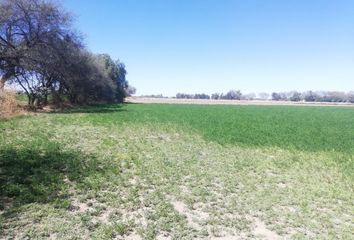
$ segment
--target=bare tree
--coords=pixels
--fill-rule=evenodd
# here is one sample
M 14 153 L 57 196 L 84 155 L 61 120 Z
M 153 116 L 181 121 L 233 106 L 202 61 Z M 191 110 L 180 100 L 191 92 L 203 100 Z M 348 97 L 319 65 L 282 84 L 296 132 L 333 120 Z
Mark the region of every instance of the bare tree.
M 220 99 L 221 94 L 217 93 L 213 93 L 211 96 L 211 99 L 217 100 Z
M 73 35 L 71 28 L 71 19 L 69 14 L 51 1 L 35 0 L 0 0 L 0 67 L 1 81 L 0 88 L 7 81 L 22 73 L 21 69 L 25 64 L 26 66 L 43 64 L 48 60 L 38 53 L 44 50 L 52 49 L 55 50 L 57 46 L 53 46 L 54 39 L 63 39 L 67 36 Z

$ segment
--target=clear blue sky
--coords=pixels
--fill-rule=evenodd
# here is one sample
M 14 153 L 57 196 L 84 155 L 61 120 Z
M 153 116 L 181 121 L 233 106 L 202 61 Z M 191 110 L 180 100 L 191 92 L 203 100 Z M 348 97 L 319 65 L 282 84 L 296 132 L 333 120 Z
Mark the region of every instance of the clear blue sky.
M 231 89 L 240 89 L 243 93 L 297 90 L 336 90 L 345 91 L 354 90 L 354 0 L 139 0 L 63 0 L 64 6 L 74 13 L 76 20 L 75 26 L 84 34 L 88 48 L 95 53 L 106 53 L 125 62 L 128 72 L 128 81 L 139 90 L 136 94 L 163 94 L 171 97 L 178 92 L 199 93 L 225 92 Z

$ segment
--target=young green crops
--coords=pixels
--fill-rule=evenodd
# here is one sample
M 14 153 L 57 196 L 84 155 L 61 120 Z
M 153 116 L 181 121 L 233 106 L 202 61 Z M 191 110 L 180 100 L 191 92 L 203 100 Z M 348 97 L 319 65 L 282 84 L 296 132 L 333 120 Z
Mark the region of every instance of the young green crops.
M 128 104 L 77 108 L 58 113 L 42 113 L 0 122 L 0 238 L 115 239 L 280 239 L 316 239 L 331 238 L 352 239 L 354 226 L 354 108 L 346 107 L 245 106 L 179 105 L 156 104 Z

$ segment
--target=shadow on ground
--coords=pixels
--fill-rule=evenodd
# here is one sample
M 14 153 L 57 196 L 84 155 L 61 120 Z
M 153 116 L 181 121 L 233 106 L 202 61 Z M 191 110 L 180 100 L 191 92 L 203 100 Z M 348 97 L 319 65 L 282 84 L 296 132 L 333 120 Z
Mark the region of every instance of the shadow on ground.
M 48 149 L 43 150 L 26 148 L 22 149 L 7 148 L 0 150 L 0 210 L 5 212 L 3 214 L 4 219 L 13 217 L 20 210 L 21 206 L 31 203 L 49 203 L 59 208 L 69 208 L 70 204 L 68 192 L 68 185 L 64 179 L 68 179 L 79 183 L 83 178 L 91 174 L 95 174 L 97 170 L 97 163 L 94 157 L 84 156 L 78 153 L 72 152 L 65 152 L 58 148 Z
M 74 113 L 108 113 L 123 112 L 128 110 L 124 108 L 124 105 L 126 104 L 103 104 L 105 105 L 100 104 L 100 105 L 79 106 L 71 107 L 73 108 L 68 108 L 58 111 L 52 112 L 55 113 L 69 114 Z

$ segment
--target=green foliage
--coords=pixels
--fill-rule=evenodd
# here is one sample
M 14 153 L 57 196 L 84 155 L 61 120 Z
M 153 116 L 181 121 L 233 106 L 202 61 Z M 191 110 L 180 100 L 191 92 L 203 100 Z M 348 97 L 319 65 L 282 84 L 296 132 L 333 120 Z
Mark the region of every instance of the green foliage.
M 115 86 L 110 88 L 114 90 L 112 96 L 107 95 L 112 99 L 111 102 L 123 102 L 123 101 L 127 94 L 128 84 L 126 80 L 126 75 L 127 73 L 126 68 L 124 63 L 123 63 L 119 60 L 114 61 L 108 54 L 98 54 L 92 56 L 95 63 L 100 69 L 104 76 Z M 101 97 L 101 99 L 105 99 L 103 98 Z
M 110 105 L 95 108 L 99 112 L 113 113 L 105 115 L 103 119 L 101 115 L 88 115 L 84 118 L 95 124 L 119 124 L 133 122 L 147 124 L 157 122 L 161 124 L 170 124 L 184 127 L 189 131 L 193 131 L 203 135 L 206 139 L 223 144 L 234 144 L 246 146 L 268 146 L 309 151 L 334 151 L 354 153 L 354 109 L 350 107 L 319 107 L 297 106 L 266 106 L 196 105 L 141 104 L 128 104 L 123 106 L 117 105 Z M 80 108 L 84 112 L 88 111 L 95 112 L 94 108 Z M 126 112 L 121 115 L 121 111 Z M 77 109 L 73 111 L 81 111 Z
M 82 42 L 82 38 L 78 36 L 72 24 L 72 20 L 69 13 L 56 2 L 43 0 L 2 0 L 0 6 L 0 89 L 7 82 L 21 87 L 28 99 L 28 103 L 31 107 L 47 105 L 50 99 L 53 104 L 61 105 L 66 99 L 75 104 L 82 104 L 96 102 L 122 102 L 125 96 L 128 85 L 125 78 L 127 72 L 124 64 L 119 61 L 113 61 L 108 54 L 94 55 L 87 50 Z

